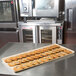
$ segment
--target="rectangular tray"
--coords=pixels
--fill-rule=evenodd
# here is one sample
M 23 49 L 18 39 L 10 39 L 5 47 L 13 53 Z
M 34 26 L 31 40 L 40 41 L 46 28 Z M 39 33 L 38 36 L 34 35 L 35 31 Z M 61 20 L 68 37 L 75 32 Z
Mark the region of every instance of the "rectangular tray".
M 14 72 L 13 67 L 8 66 L 7 62 L 6 64 L 4 60 L 9 57 L 15 56 L 18 55 L 32 51 L 44 48 L 54 45 L 53 43 L 52 45 L 50 45 L 39 48 L 27 51 L 28 52 L 24 52 L 17 54 L 6 57 L 2 58 L 2 62 L 5 66 L 6 68 L 7 66 L 7 69 L 12 72 Z M 72 54 L 69 54 L 65 56 L 58 58 L 48 61 L 48 62 L 52 61 L 56 62 L 54 61 L 59 61 L 63 59 L 68 58 L 72 56 L 74 56 L 75 51 L 72 50 L 62 46 L 57 44 L 54 44 L 59 46 L 60 46 L 60 47 L 68 50 L 72 52 Z M 45 63 L 47 63 L 46 61 Z M 42 64 L 44 64 L 43 62 Z M 41 65 L 40 63 L 39 65 Z M 36 66 L 38 66 L 37 64 Z M 35 67 L 34 65 L 33 67 Z M 31 68 L 31 67 L 30 66 L 30 68 Z M 28 69 L 29 69 L 29 68 L 28 67 Z M 12 70 L 10 70 L 10 69 L 11 69 Z M 25 68 L 25 70 L 26 70 L 26 69 Z

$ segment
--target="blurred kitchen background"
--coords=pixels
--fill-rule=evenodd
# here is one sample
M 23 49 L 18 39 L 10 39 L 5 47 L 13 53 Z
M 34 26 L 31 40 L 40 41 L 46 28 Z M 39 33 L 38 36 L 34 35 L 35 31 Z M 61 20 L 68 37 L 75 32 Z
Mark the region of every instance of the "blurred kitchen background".
M 29 44 L 29 42 L 37 44 L 38 43 L 47 43 L 54 44 L 52 43 L 63 44 L 76 44 L 76 0 L 0 0 L 0 48 L 2 47 L 9 42 L 20 42 L 24 43 L 28 42 Z

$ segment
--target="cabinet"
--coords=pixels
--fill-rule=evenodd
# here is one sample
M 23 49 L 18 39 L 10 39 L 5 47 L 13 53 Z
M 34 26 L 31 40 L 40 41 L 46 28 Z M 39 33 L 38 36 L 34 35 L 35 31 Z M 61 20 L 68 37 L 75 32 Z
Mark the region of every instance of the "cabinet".
M 18 36 L 18 30 L 14 29 L 0 29 L 0 49 L 2 47 L 9 42 L 18 42 L 19 41 Z

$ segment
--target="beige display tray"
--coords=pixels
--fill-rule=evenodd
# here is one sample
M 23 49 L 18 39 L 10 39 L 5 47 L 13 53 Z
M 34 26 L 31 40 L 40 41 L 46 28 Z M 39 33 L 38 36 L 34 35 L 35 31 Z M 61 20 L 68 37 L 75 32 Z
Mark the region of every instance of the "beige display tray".
M 52 44 L 50 45 L 39 48 L 27 51 L 28 52 L 24 52 L 17 54 L 6 57 L 2 58 L 2 62 L 5 66 L 5 68 L 6 66 L 8 70 L 15 73 L 13 69 L 15 66 L 14 67 L 10 67 L 4 60 L 10 57 L 16 56 L 22 54 L 34 51 L 35 50 L 41 49 L 54 45 L 54 44 Z M 73 56 L 74 56 L 75 51 L 72 50 L 62 46 L 58 44 L 55 44 L 55 45 L 61 46 L 60 47 L 68 50 L 72 52 L 71 54 L 66 55 L 62 57 L 57 58 L 52 60 L 50 60 L 46 62 L 45 63 L 54 61 L 54 62 L 59 61 L 63 59 L 69 58 Z M 32 68 L 33 67 L 31 67 L 30 67 L 27 69 Z M 43 64 L 44 64 L 43 62 L 42 65 Z M 40 65 L 41 65 L 40 63 L 39 66 Z M 37 64 L 36 67 L 37 66 L 38 66 Z M 34 67 L 35 67 L 34 65 L 33 68 Z M 24 70 L 26 70 L 25 68 Z

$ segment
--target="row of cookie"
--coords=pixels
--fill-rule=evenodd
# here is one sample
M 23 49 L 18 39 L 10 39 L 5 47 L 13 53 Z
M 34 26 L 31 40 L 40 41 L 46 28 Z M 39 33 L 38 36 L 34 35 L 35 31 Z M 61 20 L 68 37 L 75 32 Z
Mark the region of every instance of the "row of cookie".
M 54 51 L 52 54 L 52 51 L 48 51 L 50 52 L 47 52 L 39 54 L 32 56 L 20 59 L 19 60 L 8 63 L 8 64 L 10 67 L 21 64 L 22 63 L 23 63 L 35 60 L 49 55 L 54 54 Z
M 32 56 L 20 59 L 16 61 L 14 61 L 10 63 L 8 63 L 9 66 L 20 65 L 18 64 L 26 62 L 30 61 L 41 58 L 42 57 L 43 57 L 53 54 L 60 52 L 57 50 L 53 50 L 55 51 L 50 51 L 43 53 Z M 15 64 L 14 65 L 14 63 L 15 63 Z
M 66 56 L 64 55 L 68 55 L 66 53 L 62 52 L 52 55 L 47 56 L 36 60 L 32 61 L 19 65 L 16 66 L 12 69 L 16 72 L 21 71 L 25 69 L 27 69 L 31 67 L 33 67 L 37 65 L 39 65 L 43 63 L 48 62 L 51 60 L 61 57 Z
M 66 50 L 68 49 L 63 49 L 63 53 L 64 52 L 68 54 L 72 54 L 72 51 Z
M 60 45 L 58 45 L 54 44 L 54 45 L 48 47 L 48 49 L 55 49 L 60 48 Z
M 27 57 L 26 58 L 26 62 L 32 59 L 29 58 L 34 58 L 34 59 L 39 57 L 46 56 L 50 54 L 58 53 L 59 52 L 63 51 L 67 53 L 73 53 L 70 51 L 66 50 L 62 48 L 61 48 L 51 51 L 39 54 L 33 56 Z M 9 63 L 13 61 L 13 58 L 11 56 L 9 60 L 8 58 L 4 60 L 6 61 L 4 62 Z M 18 58 L 14 58 L 14 61 L 18 60 L 16 59 Z M 20 59 L 19 58 L 19 60 L 20 60 Z
M 31 52 L 22 54 L 15 56 L 7 58 L 5 60 L 6 63 L 11 63 L 9 62 L 15 61 L 19 59 L 20 59 L 30 56 L 30 54 L 34 54 L 35 56 L 36 53 L 39 54 L 47 51 L 51 51 L 49 50 L 45 50 L 49 48 L 44 49 L 46 48 L 42 49 L 36 50 L 33 52 L 34 51 Z M 70 51 L 66 50 L 63 48 L 57 48 L 59 49 L 54 49 L 53 48 L 52 53 L 56 52 L 63 51 L 67 53 L 73 53 Z M 40 52 L 41 53 L 39 53 L 39 52 Z
M 51 50 L 48 50 L 48 48 L 42 48 L 44 49 L 39 49 L 31 52 L 25 53 L 15 56 L 7 58 L 5 60 L 6 63 L 9 63 L 15 60 L 16 60 L 27 57 L 33 55 L 43 53 Z
M 14 61 L 10 63 L 7 64 L 11 67 L 22 64 L 23 63 L 24 63 L 35 60 L 41 58 L 51 55 L 55 55 L 56 53 L 51 54 L 53 53 L 50 51 L 42 54 L 41 54 L 29 57 L 21 59 L 17 61 Z M 66 54 L 65 52 L 64 54 Z M 57 54 L 58 54 L 58 53 L 57 52 Z M 60 52 L 60 54 L 61 54 L 61 53 Z M 59 54 L 59 56 L 60 56 L 60 55 Z
M 61 51 L 67 53 L 68 54 L 72 54 L 72 51 L 69 50 L 65 48 L 58 48 L 60 49 L 56 49 L 56 51 L 61 52 Z

